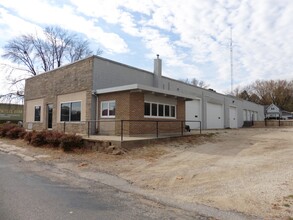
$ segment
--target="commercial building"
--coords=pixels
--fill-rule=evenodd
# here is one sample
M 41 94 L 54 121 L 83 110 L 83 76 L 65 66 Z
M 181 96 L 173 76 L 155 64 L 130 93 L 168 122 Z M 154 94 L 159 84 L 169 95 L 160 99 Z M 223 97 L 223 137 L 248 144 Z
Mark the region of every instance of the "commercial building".
M 178 132 L 182 126 L 182 121 L 193 129 L 199 128 L 199 123 L 190 121 L 200 121 L 203 129 L 237 128 L 242 126 L 244 121 L 259 120 L 264 120 L 264 107 L 251 102 L 245 101 L 229 95 L 220 94 L 214 91 L 197 87 L 162 75 L 162 61 L 158 55 L 154 62 L 154 71 L 150 72 L 97 56 L 93 56 L 42 74 L 26 79 L 24 124 L 25 128 L 38 130 L 47 129 L 63 130 L 65 124 L 67 132 L 99 134 L 119 134 L 121 127 L 121 120 L 132 120 L 126 125 L 127 135 L 142 135 L 152 131 L 155 125 L 147 122 L 156 121 L 166 122 L 163 129 L 168 133 Z

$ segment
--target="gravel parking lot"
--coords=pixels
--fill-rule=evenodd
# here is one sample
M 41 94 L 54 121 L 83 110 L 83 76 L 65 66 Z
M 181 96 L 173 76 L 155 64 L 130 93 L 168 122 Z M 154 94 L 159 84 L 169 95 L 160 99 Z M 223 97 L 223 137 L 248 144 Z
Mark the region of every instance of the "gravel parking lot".
M 243 213 L 247 215 L 268 219 L 293 219 L 293 128 L 256 128 L 254 129 L 231 129 L 212 131 L 205 131 L 206 135 L 201 137 L 188 137 L 170 142 L 163 142 L 159 144 L 134 149 L 122 155 L 109 155 L 104 153 L 90 152 L 79 154 L 66 154 L 61 151 L 49 149 L 40 149 L 26 146 L 31 155 L 45 154 L 51 157 L 39 157 L 43 160 L 50 161 L 78 173 L 95 172 L 104 172 L 115 175 L 128 181 L 134 186 L 159 197 L 168 198 L 182 204 L 201 204 L 223 210 Z

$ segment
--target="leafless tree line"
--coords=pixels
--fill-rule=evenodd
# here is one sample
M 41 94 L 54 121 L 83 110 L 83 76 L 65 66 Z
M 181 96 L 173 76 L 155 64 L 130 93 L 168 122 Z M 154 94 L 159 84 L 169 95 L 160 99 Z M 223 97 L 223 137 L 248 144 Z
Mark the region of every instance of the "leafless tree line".
M 289 81 L 285 80 L 256 80 L 256 81 L 242 88 L 237 87 L 234 91 L 234 95 L 242 99 L 254 102 L 260 104 L 265 105 L 269 105 L 273 103 L 282 109 L 288 111 L 293 112 L 293 80 Z
M 90 49 L 90 45 L 87 39 L 83 39 L 77 34 L 69 31 L 57 26 L 44 27 L 42 34 L 34 33 L 36 34 L 25 34 L 14 38 L 8 41 L 4 48 L 4 52 L 1 57 L 8 59 L 14 64 L 18 65 L 17 67 L 5 64 L 1 64 L 1 72 L 6 75 L 8 80 L 11 85 L 16 85 L 20 83 L 25 79 L 29 77 L 34 76 L 42 72 L 50 71 L 63 65 L 64 64 L 73 62 L 94 54 L 99 55 L 103 52 L 99 48 L 95 53 Z M 23 96 L 23 87 L 18 91 L 7 94 L 0 94 L 0 98 L 10 98 L 14 96 Z M 14 73 L 22 71 L 22 75 L 20 76 Z

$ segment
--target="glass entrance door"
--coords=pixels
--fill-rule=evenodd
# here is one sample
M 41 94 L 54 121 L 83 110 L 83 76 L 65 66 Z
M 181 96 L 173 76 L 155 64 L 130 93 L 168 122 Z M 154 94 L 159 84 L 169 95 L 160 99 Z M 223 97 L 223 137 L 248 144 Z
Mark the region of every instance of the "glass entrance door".
M 47 121 L 48 119 L 47 123 L 47 127 L 48 129 L 52 129 L 53 112 L 53 104 L 48 104 L 47 107 Z

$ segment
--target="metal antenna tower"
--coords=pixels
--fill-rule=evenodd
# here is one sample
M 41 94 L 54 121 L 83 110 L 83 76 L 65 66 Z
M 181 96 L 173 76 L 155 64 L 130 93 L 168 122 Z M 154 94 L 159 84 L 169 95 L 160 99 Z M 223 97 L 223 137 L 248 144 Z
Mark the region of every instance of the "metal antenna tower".
M 231 76 L 231 94 L 233 94 L 233 46 L 232 31 L 232 27 L 230 27 L 230 60 Z

